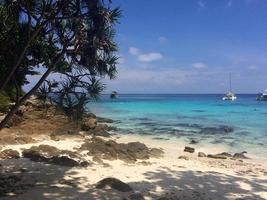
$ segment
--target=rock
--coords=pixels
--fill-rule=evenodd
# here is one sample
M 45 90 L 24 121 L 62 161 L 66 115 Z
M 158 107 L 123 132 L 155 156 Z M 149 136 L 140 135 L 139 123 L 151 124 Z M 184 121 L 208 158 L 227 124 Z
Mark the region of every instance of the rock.
M 105 189 L 109 187 L 113 189 L 117 190 L 121 192 L 130 192 L 134 190 L 127 184 L 123 182 L 118 179 L 114 178 L 106 178 L 104 179 L 103 179 L 96 184 L 96 188 L 99 189 Z
M 190 141 L 190 144 L 197 144 L 199 142 L 197 141 L 193 139 L 193 140 Z
M 233 156 L 231 154 L 226 152 L 222 152 L 222 153 L 216 155 L 221 156 L 229 157 L 229 158 Z
M 97 118 L 97 116 L 95 114 L 91 113 L 85 113 L 84 116 L 86 118 Z
M 90 140 L 86 140 L 82 145 L 80 148 L 81 151 L 85 150 L 89 151 L 88 155 L 92 156 L 96 156 L 101 159 L 114 160 L 119 159 L 124 161 L 128 163 L 133 163 L 137 161 L 137 159 L 144 160 L 148 159 L 151 157 L 158 157 L 162 155 L 164 151 L 157 149 L 150 149 L 144 144 L 139 142 L 123 143 L 118 143 L 112 140 L 107 141 L 97 137 L 95 137 Z
M 5 136 L 0 138 L 0 144 L 4 145 L 11 144 L 25 144 L 37 142 L 34 139 L 29 136 L 17 136 L 11 135 L 9 136 Z
M 81 128 L 83 131 L 88 131 L 92 129 L 95 129 L 97 125 L 97 121 L 96 118 L 85 118 L 82 123 Z
M 18 151 L 10 149 L 5 149 L 7 150 L 2 150 L 4 151 L 0 152 L 0 159 L 12 159 L 12 158 L 16 159 L 20 158 L 20 155 Z
M 89 163 L 83 160 L 74 152 L 65 150 L 61 150 L 55 147 L 47 145 L 40 145 L 38 146 L 33 146 L 29 149 L 27 149 L 23 150 L 22 155 L 26 158 L 28 158 L 33 161 L 40 162 L 45 162 L 58 165 L 71 167 L 80 166 L 85 167 L 89 165 Z
M 99 164 L 104 164 L 103 160 L 98 157 L 99 156 L 94 156 L 92 159 L 93 161 Z
M 227 157 L 222 155 L 216 155 L 218 154 L 212 155 L 214 154 L 210 154 L 206 157 L 216 159 L 227 159 Z
M 238 159 L 250 159 L 248 157 L 243 154 L 246 154 L 248 152 L 242 152 L 240 153 L 235 153 L 233 156 L 233 158 Z
M 186 156 L 182 155 L 184 156 L 179 156 L 178 159 L 190 160 L 189 159 L 189 158 L 190 157 Z
M 19 125 L 23 120 L 24 119 L 20 116 L 15 114 L 14 116 L 13 114 L 13 116 L 8 122 L 6 126 L 7 127 L 9 128 L 10 127 Z
M 199 152 L 198 155 L 198 157 L 206 157 L 206 154 L 202 152 Z
M 28 108 L 24 105 L 21 105 L 16 113 L 16 115 L 20 116 L 21 118 L 25 112 L 26 112 Z
M 112 119 L 100 117 L 97 117 L 97 122 L 102 123 L 113 123 L 114 121 Z
M 158 158 L 163 157 L 164 153 L 165 152 L 160 149 L 155 148 L 151 148 L 149 152 L 150 156 L 153 157 Z
M 185 152 L 194 153 L 195 151 L 195 149 L 191 147 L 186 146 L 184 150 Z

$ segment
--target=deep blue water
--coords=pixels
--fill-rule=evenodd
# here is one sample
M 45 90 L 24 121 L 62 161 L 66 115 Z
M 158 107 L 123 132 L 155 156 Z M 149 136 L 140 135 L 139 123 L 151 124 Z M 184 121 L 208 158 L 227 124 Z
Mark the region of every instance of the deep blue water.
M 238 99 L 233 102 L 220 100 L 223 95 L 215 94 L 179 95 L 169 94 L 122 94 L 116 99 L 110 99 L 108 95 L 103 95 L 101 101 L 88 104 L 90 110 L 100 116 L 111 118 L 117 122 L 114 125 L 118 127 L 120 132 L 124 133 L 143 134 L 155 135 L 155 137 L 175 138 L 187 141 L 194 139 L 202 143 L 207 143 L 216 145 L 218 144 L 227 146 L 233 152 L 245 150 L 252 153 L 257 154 L 266 155 L 267 151 L 267 102 L 260 102 L 256 101 L 256 95 L 238 95 Z

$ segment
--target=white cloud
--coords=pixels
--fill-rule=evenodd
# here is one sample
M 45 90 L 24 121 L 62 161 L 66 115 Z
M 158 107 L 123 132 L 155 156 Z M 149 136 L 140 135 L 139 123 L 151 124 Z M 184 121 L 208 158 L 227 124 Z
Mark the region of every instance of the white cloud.
M 129 49 L 129 53 L 132 55 L 135 55 L 136 56 L 140 54 L 140 50 L 139 49 L 134 47 L 130 47 Z
M 197 69 L 203 69 L 207 67 L 208 66 L 204 63 L 198 62 L 200 63 L 194 63 L 192 66 Z
M 159 38 L 159 42 L 162 44 L 166 43 L 167 41 L 168 43 L 168 39 L 166 37 L 162 36 L 160 37 Z
M 142 54 L 138 56 L 138 60 L 141 62 L 149 62 L 153 61 L 160 60 L 164 57 L 163 56 L 161 53 L 151 52 L 153 53 Z

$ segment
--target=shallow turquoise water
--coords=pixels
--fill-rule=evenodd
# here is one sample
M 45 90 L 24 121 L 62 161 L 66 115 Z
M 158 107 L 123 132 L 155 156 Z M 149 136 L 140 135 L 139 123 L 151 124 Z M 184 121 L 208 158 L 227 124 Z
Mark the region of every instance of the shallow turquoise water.
M 267 102 L 260 102 L 256 101 L 256 95 L 238 95 L 238 100 L 234 102 L 224 101 L 221 100 L 222 95 L 174 95 L 158 94 L 154 95 L 134 94 L 125 94 L 116 99 L 110 99 L 108 95 L 102 97 L 102 101 L 88 104 L 90 110 L 100 116 L 111 118 L 116 120 L 115 127 L 116 125 L 121 133 L 148 134 L 157 137 L 173 138 L 174 137 L 188 142 L 193 139 L 199 141 L 200 143 L 219 144 L 227 146 L 230 151 L 235 152 L 244 150 L 252 153 L 266 157 L 267 149 Z

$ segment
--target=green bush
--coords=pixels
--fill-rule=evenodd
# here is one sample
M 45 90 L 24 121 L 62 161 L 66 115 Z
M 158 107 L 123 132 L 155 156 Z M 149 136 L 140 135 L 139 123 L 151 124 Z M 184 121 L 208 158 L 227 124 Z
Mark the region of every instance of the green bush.
M 0 93 L 0 112 L 7 112 L 9 108 L 9 104 L 11 103 L 10 98 L 4 93 Z

